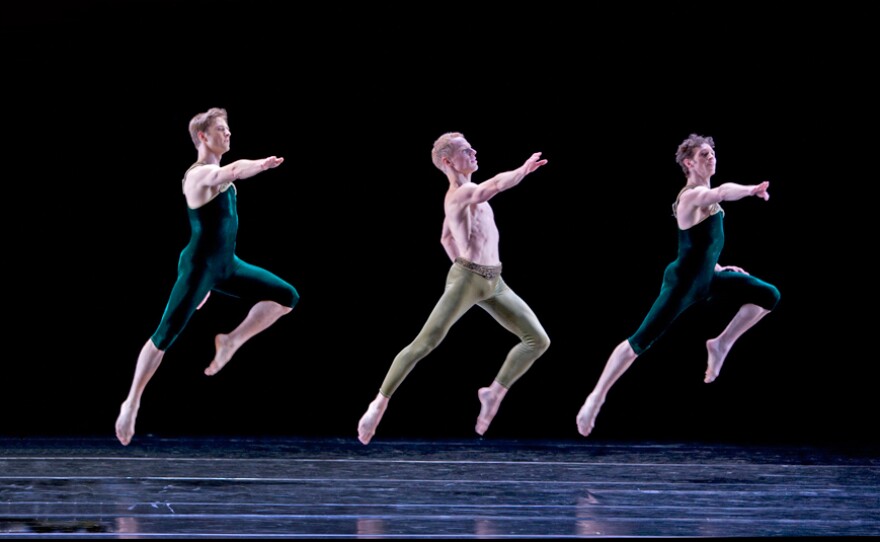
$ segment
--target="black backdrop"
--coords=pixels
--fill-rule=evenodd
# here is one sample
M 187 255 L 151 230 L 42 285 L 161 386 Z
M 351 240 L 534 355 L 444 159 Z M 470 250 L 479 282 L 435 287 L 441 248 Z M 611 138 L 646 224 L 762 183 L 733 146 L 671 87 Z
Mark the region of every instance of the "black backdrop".
M 213 335 L 237 325 L 249 307 L 215 294 L 174 345 L 145 393 L 136 434 L 331 435 L 355 437 L 357 420 L 375 394 L 394 355 L 415 336 L 441 292 L 449 263 L 439 242 L 445 179 L 430 163 L 430 145 L 443 131 L 462 131 L 480 154 L 476 181 L 518 166 L 533 152 L 542 151 L 550 164 L 492 201 L 499 226 L 505 280 L 537 311 L 553 345 L 510 392 L 486 438 L 578 438 L 574 418 L 614 346 L 637 326 L 656 294 L 677 240 L 669 206 L 684 178 L 674 160 L 676 145 L 692 131 L 715 137 L 719 163 L 714 183 L 771 181 L 770 199 L 727 203 L 725 264 L 739 265 L 780 287 L 782 304 L 734 347 L 717 382 L 704 385 L 705 339 L 719 331 L 732 312 L 691 311 L 612 390 L 591 439 L 823 442 L 877 441 L 871 333 L 873 286 L 866 226 L 875 210 L 867 194 L 877 152 L 868 139 L 870 106 L 859 60 L 858 16 L 843 22 L 808 12 L 779 22 L 742 13 L 567 13 L 536 7 L 477 13 L 456 5 L 426 16 L 379 6 L 281 9 L 282 4 L 259 2 L 35 3 L 4 18 L 4 148 L 6 343 L 0 389 L 0 435 L 111 435 L 119 405 L 126 395 L 139 350 L 158 322 L 175 276 L 177 257 L 189 234 L 179 180 L 196 155 L 186 129 L 191 116 L 210 107 L 226 107 L 233 136 L 227 159 L 284 156 L 282 167 L 239 183 L 239 256 L 289 279 L 303 296 L 296 310 L 244 347 L 218 376 L 201 374 L 213 355 Z M 475 390 L 491 382 L 514 338 L 477 308 L 464 316 L 440 347 L 416 367 L 395 396 L 376 437 L 471 437 L 479 406 Z M 826 37 L 851 27 L 842 40 Z

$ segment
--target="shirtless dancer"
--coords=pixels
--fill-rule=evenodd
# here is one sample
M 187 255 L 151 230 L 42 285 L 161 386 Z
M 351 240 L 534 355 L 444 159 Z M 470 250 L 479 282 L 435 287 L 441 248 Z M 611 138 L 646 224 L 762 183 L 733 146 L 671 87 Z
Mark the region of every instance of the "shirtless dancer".
M 291 311 L 300 298 L 294 287 L 269 271 L 242 261 L 234 253 L 238 224 L 235 181 L 252 177 L 263 171 L 280 166 L 284 159 L 273 156 L 258 160 L 239 160 L 220 167 L 221 156 L 230 150 L 230 133 L 225 109 L 213 108 L 195 116 L 189 124 L 190 134 L 198 152 L 198 159 L 184 174 L 182 185 L 191 227 L 191 239 L 179 256 L 177 279 L 158 327 L 141 349 L 129 393 L 122 405 L 115 426 L 117 439 L 124 445 L 129 445 L 135 431 L 135 422 L 144 389 L 162 361 L 165 353 L 181 332 L 197 309 L 201 308 L 212 290 L 256 303 L 245 318 L 230 334 L 218 334 L 215 338 L 216 356 L 204 371 L 205 375 L 214 375 L 224 367 L 243 344 Z
M 475 151 L 461 133 L 451 132 L 439 136 L 432 149 L 433 164 L 448 177 L 449 185 L 444 201 L 445 215 L 440 241 L 453 263 L 447 275 L 445 290 L 416 338 L 396 356 L 375 399 L 371 402 L 358 424 L 358 439 L 367 445 L 373 437 L 391 396 L 416 364 L 440 344 L 453 324 L 474 305 L 480 306 L 508 330 L 519 337 L 520 342 L 511 349 L 493 382 L 477 391 L 481 407 L 475 429 L 480 436 L 485 433 L 508 390 L 549 347 L 550 340 L 532 310 L 501 278 L 501 262 L 499 254 L 499 234 L 489 202 L 492 197 L 519 184 L 526 176 L 548 162 L 535 152 L 520 168 L 499 174 L 480 184 L 472 183 L 471 176 L 478 169 Z

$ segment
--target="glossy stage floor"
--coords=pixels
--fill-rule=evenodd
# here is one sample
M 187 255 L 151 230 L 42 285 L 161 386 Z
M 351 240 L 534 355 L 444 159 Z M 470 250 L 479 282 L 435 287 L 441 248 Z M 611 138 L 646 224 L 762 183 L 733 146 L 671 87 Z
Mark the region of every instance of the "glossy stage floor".
M 615 443 L 594 441 L 398 440 L 376 439 L 366 447 L 353 438 L 165 438 L 137 436 L 128 448 L 109 438 L 0 438 L 0 538 L 512 538 L 830 536 L 880 535 L 880 458 L 876 450 L 853 446 L 829 448 L 653 443 Z

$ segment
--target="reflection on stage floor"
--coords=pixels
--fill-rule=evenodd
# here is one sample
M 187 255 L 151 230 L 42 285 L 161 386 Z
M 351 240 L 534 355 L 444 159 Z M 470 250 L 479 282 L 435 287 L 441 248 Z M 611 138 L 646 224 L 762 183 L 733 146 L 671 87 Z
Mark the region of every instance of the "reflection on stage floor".
M 145 436 L 125 448 L 110 438 L 0 438 L 0 537 L 301 538 L 481 538 L 811 536 L 880 535 L 880 455 L 873 449 L 753 446 L 688 443 L 614 443 L 601 441 L 376 440 L 366 447 L 353 438 L 161 438 Z

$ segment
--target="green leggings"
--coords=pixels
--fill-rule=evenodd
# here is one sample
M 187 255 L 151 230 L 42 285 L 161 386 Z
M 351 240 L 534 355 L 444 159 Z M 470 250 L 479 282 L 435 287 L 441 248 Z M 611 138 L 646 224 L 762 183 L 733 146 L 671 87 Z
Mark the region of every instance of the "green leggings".
M 550 343 L 549 338 L 534 313 L 524 301 L 504 283 L 500 275 L 488 280 L 476 272 L 469 270 L 458 263 L 454 263 L 447 276 L 445 291 L 433 309 L 427 321 L 415 339 L 396 356 L 380 389 L 382 395 L 390 398 L 418 361 L 424 358 L 440 344 L 454 323 L 476 303 L 491 315 L 506 329 L 518 336 L 521 341 L 510 350 L 495 380 L 507 389 L 514 384 L 547 349 Z

